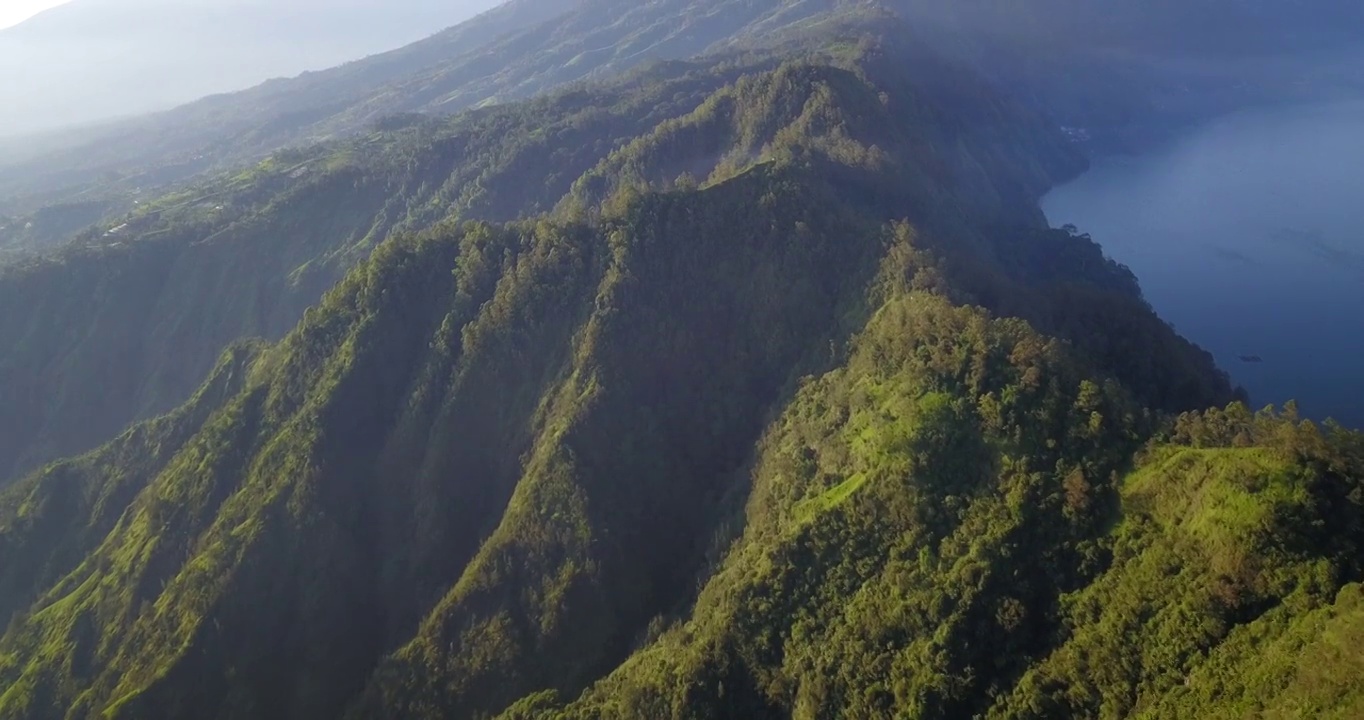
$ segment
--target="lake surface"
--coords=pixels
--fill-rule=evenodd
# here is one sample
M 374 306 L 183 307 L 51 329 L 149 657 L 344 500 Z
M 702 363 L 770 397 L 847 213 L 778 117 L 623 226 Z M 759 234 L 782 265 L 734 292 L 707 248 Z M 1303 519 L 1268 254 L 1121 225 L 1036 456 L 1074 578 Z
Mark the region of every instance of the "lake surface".
M 1320 420 L 1331 416 L 1349 426 L 1364 427 L 1364 102 L 1254 111 L 1225 118 L 1193 132 L 1168 148 L 1139 157 L 1099 160 L 1088 174 L 1051 192 L 1042 205 L 1053 225 L 1072 224 L 1091 234 L 1110 256 L 1134 270 L 1151 305 L 1182 334 L 1211 352 L 1237 383 L 1246 388 L 1255 407 L 1296 399 L 1303 414 Z M 1242 356 L 1259 357 L 1263 362 L 1244 362 Z

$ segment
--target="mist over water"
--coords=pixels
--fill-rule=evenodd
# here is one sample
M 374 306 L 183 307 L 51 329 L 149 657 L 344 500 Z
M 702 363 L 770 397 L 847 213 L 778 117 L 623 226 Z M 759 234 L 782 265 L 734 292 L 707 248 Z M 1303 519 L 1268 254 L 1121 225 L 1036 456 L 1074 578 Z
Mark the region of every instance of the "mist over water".
M 1296 399 L 1304 415 L 1321 419 L 1332 417 L 1349 426 L 1364 427 L 1364 101 L 1255 111 L 1231 116 L 1199 129 L 1165 150 L 1139 157 L 1100 160 L 1088 174 L 1050 193 L 1043 207 L 1053 225 L 1073 224 L 1092 235 L 1114 259 L 1129 266 L 1137 275 L 1151 305 L 1181 333 L 1210 351 L 1258 406 Z

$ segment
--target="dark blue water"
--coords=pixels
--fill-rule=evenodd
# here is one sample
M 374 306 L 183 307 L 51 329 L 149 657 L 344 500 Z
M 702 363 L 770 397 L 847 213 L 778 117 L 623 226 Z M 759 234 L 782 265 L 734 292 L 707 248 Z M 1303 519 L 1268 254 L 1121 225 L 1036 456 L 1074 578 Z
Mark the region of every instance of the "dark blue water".
M 1352 427 L 1364 427 L 1364 102 L 1247 112 L 1212 123 L 1164 150 L 1141 157 L 1100 160 L 1087 175 L 1050 193 L 1043 205 L 1053 225 L 1074 224 L 1102 244 L 1109 255 L 1133 269 L 1153 307 L 1181 333 L 1210 351 L 1259 406 L 1296 399 L 1303 414 L 1320 419 L 1332 417 Z M 1240 356 L 1258 356 L 1264 362 L 1247 364 Z

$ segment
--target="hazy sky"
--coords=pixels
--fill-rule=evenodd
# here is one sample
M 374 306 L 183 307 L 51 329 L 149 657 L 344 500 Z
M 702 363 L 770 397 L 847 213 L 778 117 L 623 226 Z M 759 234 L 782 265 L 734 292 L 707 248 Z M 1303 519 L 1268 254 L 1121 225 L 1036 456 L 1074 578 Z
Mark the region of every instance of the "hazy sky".
M 164 109 L 210 94 L 243 89 L 272 78 L 292 76 L 304 71 L 321 70 L 423 39 L 492 6 L 498 0 L 69 0 L 0 0 L 0 28 L 10 27 L 0 33 L 0 139 Z M 43 15 L 44 22 L 23 20 L 60 5 L 61 11 Z
M 70 0 L 0 0 L 0 29 L 11 27 L 46 9 L 64 4 Z

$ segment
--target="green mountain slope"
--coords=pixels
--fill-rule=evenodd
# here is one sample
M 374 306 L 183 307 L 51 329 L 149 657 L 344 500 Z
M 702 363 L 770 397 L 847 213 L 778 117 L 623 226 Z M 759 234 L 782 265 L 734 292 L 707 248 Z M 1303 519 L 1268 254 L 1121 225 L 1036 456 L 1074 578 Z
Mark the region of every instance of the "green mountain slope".
M 924 293 L 910 293 L 887 302 L 859 335 L 846 365 L 805 385 L 762 440 L 746 510 L 736 507 L 744 532 L 702 591 L 686 624 L 675 624 L 567 710 L 573 717 L 825 717 L 848 716 L 964 717 L 976 711 L 988 691 L 1021 666 L 1049 629 L 1046 611 L 1059 592 L 1080 582 L 1092 553 L 1083 543 L 1098 515 L 1080 499 L 1066 501 L 1068 477 L 1096 478 L 1088 487 L 1098 501 L 1140 427 L 1122 392 L 1089 381 L 1058 344 L 1047 342 L 1018 321 L 997 321 Z M 995 620 L 1007 615 L 1013 635 L 1000 633 Z
M 1104 533 L 1126 460 L 1158 423 L 1154 409 L 1208 407 L 1232 395 L 1210 360 L 1153 317 L 1128 276 L 1085 238 L 1039 230 L 1035 199 L 1078 161 L 1059 131 L 962 72 L 902 46 L 869 46 L 729 75 L 725 66 L 632 86 L 613 107 L 647 127 L 594 160 L 564 190 L 559 214 L 504 224 L 452 222 L 385 241 L 274 347 L 234 349 L 190 405 L 80 460 L 57 464 L 0 495 L 0 567 L 13 568 L 0 602 L 14 616 L 0 643 L 0 717 L 470 717 L 547 708 L 589 690 L 568 712 L 594 714 L 599 703 L 701 716 L 726 708 L 780 711 L 779 677 L 734 659 L 752 651 L 769 667 L 785 626 L 811 632 L 889 558 L 909 557 L 920 575 L 880 577 L 864 601 L 913 650 L 912 663 L 946 664 L 940 676 L 913 674 L 915 707 L 924 717 L 984 706 L 980 689 L 1003 689 L 1043 652 L 1062 622 L 1059 599 L 1105 569 Z M 647 690 L 635 673 L 661 654 L 630 655 L 687 608 L 698 585 L 751 589 L 702 594 L 694 614 L 724 641 L 701 649 L 693 668 L 705 682 Z M 998 609 L 981 573 L 1030 578 L 1012 594 L 1019 648 L 990 673 L 950 681 L 950 668 L 996 660 L 980 648 L 947 648 L 913 607 L 956 618 L 953 638 L 982 634 Z M 354 170 L 326 171 L 318 182 L 361 190 L 395 152 L 364 159 L 358 144 Z M 1135 362 L 1097 328 L 1130 328 L 1164 351 Z M 775 625 L 735 624 L 708 611 L 712 596 Z M 490 122 L 583 98 L 572 94 L 470 118 Z M 852 675 L 801 703 L 873 690 Z M 645 702 L 692 687 L 718 693 L 731 695 Z M 1034 321 L 994 320 L 970 301 L 1006 315 L 1026 306 Z M 902 581 L 922 598 L 885 606 Z M 653 114 L 660 91 L 687 111 Z M 750 573 L 794 585 L 748 586 Z M 1068 310 L 1077 292 L 1088 300 L 1085 317 Z M 1023 559 L 1011 549 L 1029 543 L 1040 551 Z M 677 88 L 716 86 L 695 99 Z M 788 568 L 770 554 L 797 552 Z M 842 661 L 808 655 L 807 667 Z M 420 127 L 387 142 L 425 136 Z
M 1306 652 L 1303 643 L 1333 641 L 1321 618 L 1342 613 L 1348 626 L 1359 575 L 1361 437 L 1336 430 L 1321 431 L 1291 417 L 1255 416 L 1237 407 L 1181 420 L 1172 446 L 1153 449 L 1120 489 L 1125 518 L 1112 534 L 1113 566 L 1089 587 L 1066 600 L 1067 638 L 993 713 L 1001 717 L 1047 717 L 1057 715 L 1168 717 L 1351 714 L 1360 702 L 1354 652 L 1331 656 L 1325 646 Z M 1327 681 L 1313 688 L 1314 664 L 1339 664 L 1320 673 L 1344 685 L 1333 689 Z M 1132 648 L 1123 637 L 1143 637 L 1140 648 Z
M 551 210 L 572 190 L 574 181 L 622 145 L 665 120 L 684 115 L 744 70 L 678 63 L 601 88 L 572 91 L 526 103 L 464 115 L 449 121 L 408 123 L 352 141 L 281 153 L 247 170 L 146 203 L 132 213 L 83 235 L 75 244 L 49 258 L 25 259 L 0 269 L 0 425 L 0 483 L 48 461 L 89 450 L 135 421 L 167 411 L 186 399 L 228 344 L 245 337 L 279 338 L 349 269 L 391 233 L 425 228 L 450 216 L 504 221 Z
M 664 63 L 605 85 L 576 88 L 524 103 L 488 108 L 441 122 L 413 116 L 391 117 L 360 138 L 279 153 L 262 163 L 141 203 L 130 213 L 105 221 L 50 258 L 18 260 L 0 271 L 0 370 L 0 483 L 63 456 L 87 451 L 133 422 L 167 411 L 187 398 L 227 344 L 246 337 L 280 338 L 340 276 L 393 231 L 419 230 L 450 216 L 505 221 L 558 208 L 583 213 L 621 187 L 642 184 L 665 190 L 680 180 L 702 181 L 741 169 L 781 128 L 762 116 L 736 114 L 733 93 L 714 93 L 743 74 L 773 67 L 779 54 L 755 52 L 717 62 Z M 1081 168 L 1079 157 L 1054 135 L 1045 155 L 1019 163 L 1020 177 L 991 177 L 982 164 L 952 148 L 974 142 L 973 152 L 991 152 L 1036 141 L 1037 132 L 1013 127 L 994 114 L 995 93 L 966 71 L 934 58 L 893 22 L 881 30 L 907 53 L 903 79 L 891 81 L 898 108 L 925 130 L 914 148 L 873 115 L 864 113 L 861 131 L 876 151 L 841 161 L 877 163 L 877 151 L 923 159 L 913 178 L 915 203 L 969 203 L 973 211 L 1035 213 L 1031 202 L 1051 181 Z M 88 202 L 43 210 L 31 228 L 17 220 L 6 224 L 20 242 L 48 243 L 118 205 Z M 827 17 L 786 13 L 768 18 L 760 28 L 776 37 L 792 37 L 809 19 L 830 21 L 818 30 L 848 37 L 844 52 L 856 47 L 866 17 L 855 13 Z M 1051 305 L 1053 314 L 1090 313 L 1069 319 L 1071 340 L 1091 337 L 1084 327 L 1105 314 L 1077 289 L 1076 302 Z M 1014 288 L 995 300 L 1033 321 L 1056 322 L 1038 315 L 1047 305 Z M 1200 391 L 1154 375 L 1143 381 L 1177 399 Z M 1146 322 L 1133 340 L 1165 336 L 1161 328 Z M 949 177 L 964 187 L 947 199 L 936 188 Z M 998 279 L 985 277 L 985 295 L 1004 293 Z M 787 133 L 807 132 L 814 119 L 807 116 Z M 1113 361 L 1141 361 L 1128 347 Z M 777 87 L 739 89 L 772 96 Z M 952 107 L 953 119 L 934 115 Z
M 912 295 L 873 320 L 848 365 L 807 386 L 765 442 L 744 519 L 746 530 L 686 614 L 657 625 L 659 636 L 566 708 L 551 694 L 529 699 L 506 717 L 1351 717 L 1359 709 L 1359 652 L 1349 645 L 1359 621 L 1361 436 L 1240 408 L 1182 418 L 1174 441 L 1155 444 L 1123 480 L 1124 399 L 1087 382 L 1065 381 L 1064 360 L 1050 352 L 1020 328 Z M 1040 367 L 1061 396 L 1047 402 L 1067 441 L 1041 452 L 1058 435 L 1027 432 L 1040 420 L 1026 405 L 1049 394 L 1026 380 Z M 977 403 L 944 389 L 964 380 L 932 372 L 934 361 L 950 368 L 974 358 Z M 999 393 L 1024 404 L 999 403 Z
M 618 79 L 440 120 L 392 116 L 355 138 L 276 153 L 261 163 L 146 202 L 55 255 L 0 269 L 0 468 L 19 480 L 0 492 L 0 718 L 722 718 L 1350 716 L 1358 707 L 1364 437 L 1273 413 L 1249 414 L 1208 355 L 1181 338 L 1146 306 L 1134 277 L 1085 236 L 1046 227 L 1037 199 L 1085 165 L 1077 147 L 1040 112 L 895 26 L 868 36 L 861 10 L 824 26 L 826 5 L 660 2 L 623 16 L 601 68 L 627 64 L 619 34 L 653 17 L 641 44 L 688 41 L 678 27 L 746 27 L 783 48 L 656 65 Z

